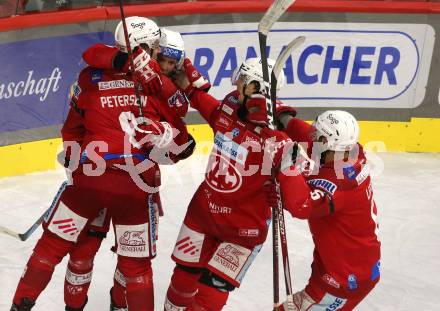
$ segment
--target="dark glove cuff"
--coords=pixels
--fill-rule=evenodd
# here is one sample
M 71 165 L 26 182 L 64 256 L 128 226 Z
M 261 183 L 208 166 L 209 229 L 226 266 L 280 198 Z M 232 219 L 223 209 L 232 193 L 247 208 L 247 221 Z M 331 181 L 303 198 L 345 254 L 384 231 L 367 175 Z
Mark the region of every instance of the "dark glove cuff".
M 113 65 L 114 69 L 118 70 L 122 70 L 128 60 L 128 54 L 123 52 L 118 52 L 114 58 L 113 61 Z

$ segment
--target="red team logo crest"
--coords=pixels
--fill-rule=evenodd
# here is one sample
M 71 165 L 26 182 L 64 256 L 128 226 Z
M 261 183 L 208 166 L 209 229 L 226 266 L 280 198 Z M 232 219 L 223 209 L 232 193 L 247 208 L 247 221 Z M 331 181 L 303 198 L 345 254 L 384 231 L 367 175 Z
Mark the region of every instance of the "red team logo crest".
M 208 170 L 205 176 L 205 180 L 210 187 L 219 192 L 228 193 L 233 192 L 239 189 L 242 183 L 242 176 L 234 166 L 230 163 L 228 159 L 218 154 L 211 154 L 208 166 Z

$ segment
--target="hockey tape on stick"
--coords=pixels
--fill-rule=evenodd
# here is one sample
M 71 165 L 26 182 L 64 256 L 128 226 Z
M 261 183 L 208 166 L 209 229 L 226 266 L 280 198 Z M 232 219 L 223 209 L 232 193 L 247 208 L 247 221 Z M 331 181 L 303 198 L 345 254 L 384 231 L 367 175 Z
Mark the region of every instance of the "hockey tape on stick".
M 258 32 L 266 36 L 269 32 L 273 25 L 281 16 L 295 1 L 296 0 L 278 0 L 273 3 L 266 12 L 260 22 L 258 26 Z
M 23 233 L 19 233 L 7 228 L 3 226 L 0 226 L 0 233 L 3 233 L 9 235 L 22 241 L 26 241 L 33 233 L 36 230 L 46 217 L 48 217 L 55 207 L 58 202 L 60 197 L 62 193 L 65 189 L 69 182 L 65 181 L 61 184 L 61 185 L 56 195 L 53 200 L 51 205 L 34 223 L 27 231 Z

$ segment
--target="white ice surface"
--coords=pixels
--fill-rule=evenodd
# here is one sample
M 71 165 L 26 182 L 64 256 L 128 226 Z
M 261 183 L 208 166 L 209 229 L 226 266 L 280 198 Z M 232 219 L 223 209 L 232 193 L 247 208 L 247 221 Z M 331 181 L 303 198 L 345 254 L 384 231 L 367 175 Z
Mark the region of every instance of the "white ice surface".
M 379 210 L 380 234 L 382 245 L 382 278 L 380 283 L 357 309 L 364 311 L 378 310 L 385 311 L 399 310 L 433 311 L 440 310 L 440 154 L 392 154 L 382 153 L 375 161 L 376 172 L 374 180 L 375 195 Z M 194 156 L 189 160 L 172 167 L 163 167 L 163 184 L 162 197 L 165 213 L 160 223 L 159 254 L 153 263 L 156 301 L 156 310 L 162 310 L 164 298 L 174 264 L 170 257 L 187 205 L 203 176 L 206 157 Z M 0 224 L 23 233 L 48 206 L 65 176 L 62 170 L 0 179 Z M 240 289 L 232 293 L 225 310 L 272 310 L 272 258 L 271 241 L 267 242 L 249 270 Z M 19 278 L 37 240 L 41 234 L 41 228 L 28 241 L 22 242 L 5 235 L 0 235 L 0 311 L 8 310 Z M 304 288 L 309 275 L 313 245 L 305 222 L 294 220 L 289 215 L 287 219 L 289 252 L 291 260 L 294 291 Z M 93 278 L 86 310 L 108 310 L 109 300 L 108 291 L 111 285 L 116 256 L 109 250 L 114 239 L 112 233 L 104 242 L 96 258 Z M 64 310 L 63 287 L 66 259 L 57 268 L 49 285 L 40 297 L 34 310 Z

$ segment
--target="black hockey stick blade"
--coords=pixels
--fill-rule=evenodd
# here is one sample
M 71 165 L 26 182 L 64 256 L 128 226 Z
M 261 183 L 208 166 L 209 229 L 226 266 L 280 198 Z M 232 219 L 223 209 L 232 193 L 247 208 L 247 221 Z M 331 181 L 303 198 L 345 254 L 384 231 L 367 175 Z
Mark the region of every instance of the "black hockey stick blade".
M 296 0 L 275 0 L 273 3 L 266 12 L 260 22 L 258 26 L 258 32 L 266 36 L 272 27 L 273 25 L 280 17 L 295 1 Z

